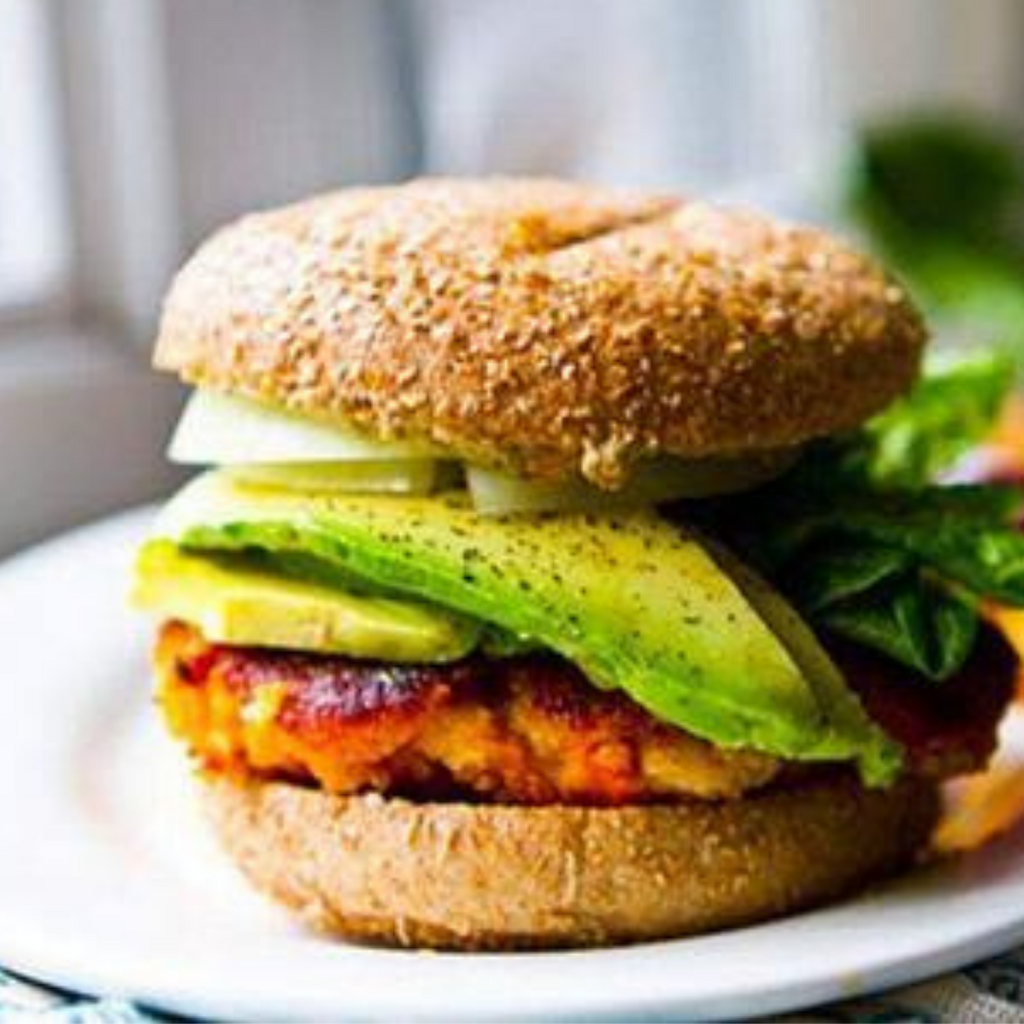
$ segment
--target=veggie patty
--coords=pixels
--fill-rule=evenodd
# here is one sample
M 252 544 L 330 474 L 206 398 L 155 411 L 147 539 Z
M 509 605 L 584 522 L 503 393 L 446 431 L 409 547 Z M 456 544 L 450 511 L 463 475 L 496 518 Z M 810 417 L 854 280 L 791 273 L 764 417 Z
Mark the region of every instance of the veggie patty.
M 618 693 L 597 690 L 569 663 L 544 654 L 493 660 L 479 655 L 450 665 L 385 664 L 344 658 L 208 644 L 194 627 L 172 622 L 163 626 L 156 655 L 162 705 L 172 731 L 188 742 L 207 772 L 293 780 L 343 794 L 368 791 L 433 799 L 473 799 L 499 803 L 613 805 L 697 798 L 735 798 L 792 773 L 835 769 L 798 766 L 749 750 L 724 750 L 659 721 Z M 980 768 L 994 748 L 997 723 L 1013 692 L 1015 659 L 997 633 L 986 629 L 974 656 L 958 676 L 939 686 L 908 685 L 904 670 L 849 644 L 834 652 L 852 686 L 860 693 L 870 714 L 906 747 L 910 772 L 936 778 Z

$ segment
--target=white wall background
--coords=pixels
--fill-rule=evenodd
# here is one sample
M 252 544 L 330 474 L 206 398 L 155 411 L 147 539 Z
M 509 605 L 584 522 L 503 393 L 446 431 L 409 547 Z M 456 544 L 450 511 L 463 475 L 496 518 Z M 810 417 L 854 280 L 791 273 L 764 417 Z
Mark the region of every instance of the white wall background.
M 1015 0 L 497 0 L 3 0 L 47 9 L 62 97 L 64 197 L 74 246 L 70 287 L 77 313 L 123 328 L 147 343 L 159 297 L 175 264 L 211 228 L 243 211 L 345 183 L 386 180 L 414 173 L 552 173 L 651 186 L 731 192 L 752 182 L 797 182 L 831 155 L 860 119 L 885 111 L 935 103 L 975 107 L 1022 128 L 1024 4 Z

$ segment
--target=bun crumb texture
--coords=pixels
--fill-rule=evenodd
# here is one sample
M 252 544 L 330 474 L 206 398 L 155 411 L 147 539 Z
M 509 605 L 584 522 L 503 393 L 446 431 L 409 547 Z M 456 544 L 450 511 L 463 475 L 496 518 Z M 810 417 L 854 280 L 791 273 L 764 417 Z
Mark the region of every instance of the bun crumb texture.
M 694 201 L 546 180 L 426 180 L 388 187 L 347 190 L 244 218 L 213 236 L 181 270 L 166 301 L 154 362 L 196 384 L 264 400 L 319 418 L 350 423 L 377 437 L 426 439 L 469 461 L 551 481 L 581 476 L 610 489 L 622 484 L 636 460 L 661 453 L 693 458 L 787 446 L 854 427 L 905 391 L 917 375 L 925 328 L 905 294 L 876 264 L 820 230 L 783 224 L 765 216 Z
M 203 781 L 206 810 L 223 844 L 253 884 L 314 927 L 337 937 L 392 945 L 457 950 L 581 947 L 669 938 L 751 923 L 837 899 L 908 866 L 926 845 L 939 813 L 938 789 L 934 783 L 907 779 L 888 790 L 865 790 L 849 775 L 830 775 L 736 800 L 611 808 L 502 806 L 411 802 L 377 796 L 344 797 L 285 783 L 247 783 L 213 778 Z

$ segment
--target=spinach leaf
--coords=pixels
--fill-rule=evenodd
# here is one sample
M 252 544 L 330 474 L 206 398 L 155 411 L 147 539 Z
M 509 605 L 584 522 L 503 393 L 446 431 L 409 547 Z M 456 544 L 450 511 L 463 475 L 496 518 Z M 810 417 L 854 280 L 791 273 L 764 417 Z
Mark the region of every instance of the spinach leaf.
M 926 487 L 915 491 L 881 492 L 852 487 L 836 480 L 813 480 L 797 475 L 762 491 L 755 507 L 739 498 L 707 503 L 696 515 L 708 530 L 723 532 L 769 574 L 778 571 L 811 543 L 840 534 L 853 538 L 859 548 L 869 541 L 904 551 L 939 550 L 966 539 L 966 556 L 976 549 L 979 537 L 1006 536 L 1007 553 L 1015 551 L 1021 540 L 1015 524 L 1024 510 L 1024 493 L 1017 487 L 1005 485 L 960 485 Z
M 915 491 L 883 491 L 852 487 L 809 487 L 796 476 L 767 490 L 756 504 L 740 499 L 723 499 L 706 513 L 705 528 L 720 535 L 773 581 L 812 623 L 884 653 L 931 679 L 946 679 L 961 667 L 973 644 L 979 624 L 971 600 L 984 597 L 1024 606 L 1024 536 L 1013 522 L 1020 512 L 1021 496 L 1017 488 L 971 485 L 923 488 Z
M 976 610 L 963 601 L 911 576 L 904 576 L 869 593 L 826 609 L 817 619 L 823 626 L 854 641 L 878 650 L 934 680 L 947 678 L 961 668 L 973 647 L 978 632 L 978 618 Z
M 763 532 L 766 548 L 764 562 L 770 564 L 791 563 L 797 552 L 813 541 L 836 537 L 863 545 L 889 547 L 901 551 L 976 594 L 1015 604 L 1024 604 L 1024 534 L 1005 520 L 1019 509 L 1019 492 L 1012 487 L 973 486 L 929 488 L 916 492 L 851 496 L 829 508 L 806 509 L 803 515 L 772 520 L 772 528 Z
M 812 614 L 870 590 L 883 582 L 908 571 L 913 563 L 910 556 L 894 548 L 848 540 L 840 540 L 835 542 L 820 544 L 801 554 L 800 570 L 793 574 L 792 594 L 801 608 Z
M 784 592 L 813 624 L 880 651 L 932 679 L 946 678 L 962 667 L 978 631 L 977 598 L 988 598 L 1024 606 L 1024 534 L 1017 528 L 1024 508 L 1024 491 L 1014 486 L 976 485 L 937 486 L 935 479 L 986 437 L 1014 379 L 1013 363 L 1001 356 L 990 356 L 956 364 L 928 375 L 911 394 L 853 434 L 811 444 L 791 472 L 759 491 L 756 503 L 745 496 L 689 504 L 685 515 L 736 549 Z

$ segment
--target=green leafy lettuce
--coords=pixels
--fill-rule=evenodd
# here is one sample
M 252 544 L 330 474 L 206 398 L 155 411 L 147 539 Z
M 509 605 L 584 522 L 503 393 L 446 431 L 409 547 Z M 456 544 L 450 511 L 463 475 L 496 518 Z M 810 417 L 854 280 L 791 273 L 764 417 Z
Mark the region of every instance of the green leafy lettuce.
M 717 501 L 700 512 L 706 528 L 718 531 L 785 592 L 813 625 L 876 650 L 935 681 L 950 677 L 965 663 L 978 632 L 978 600 L 987 598 L 1014 605 L 1024 605 L 1024 537 L 1017 525 L 1022 512 L 1022 492 L 1016 487 L 985 485 L 938 485 L 935 479 L 984 438 L 1011 385 L 1014 370 L 1004 359 L 985 357 L 930 374 L 915 391 L 852 436 L 817 444 L 791 473 L 760 493 L 756 504 L 742 498 Z
M 840 455 L 843 472 L 882 488 L 916 488 L 928 484 L 986 438 L 1013 382 L 1015 370 L 1014 362 L 1006 355 L 992 353 L 945 367 L 925 376 L 912 393 L 870 421 L 854 439 L 846 441 L 833 455 Z

